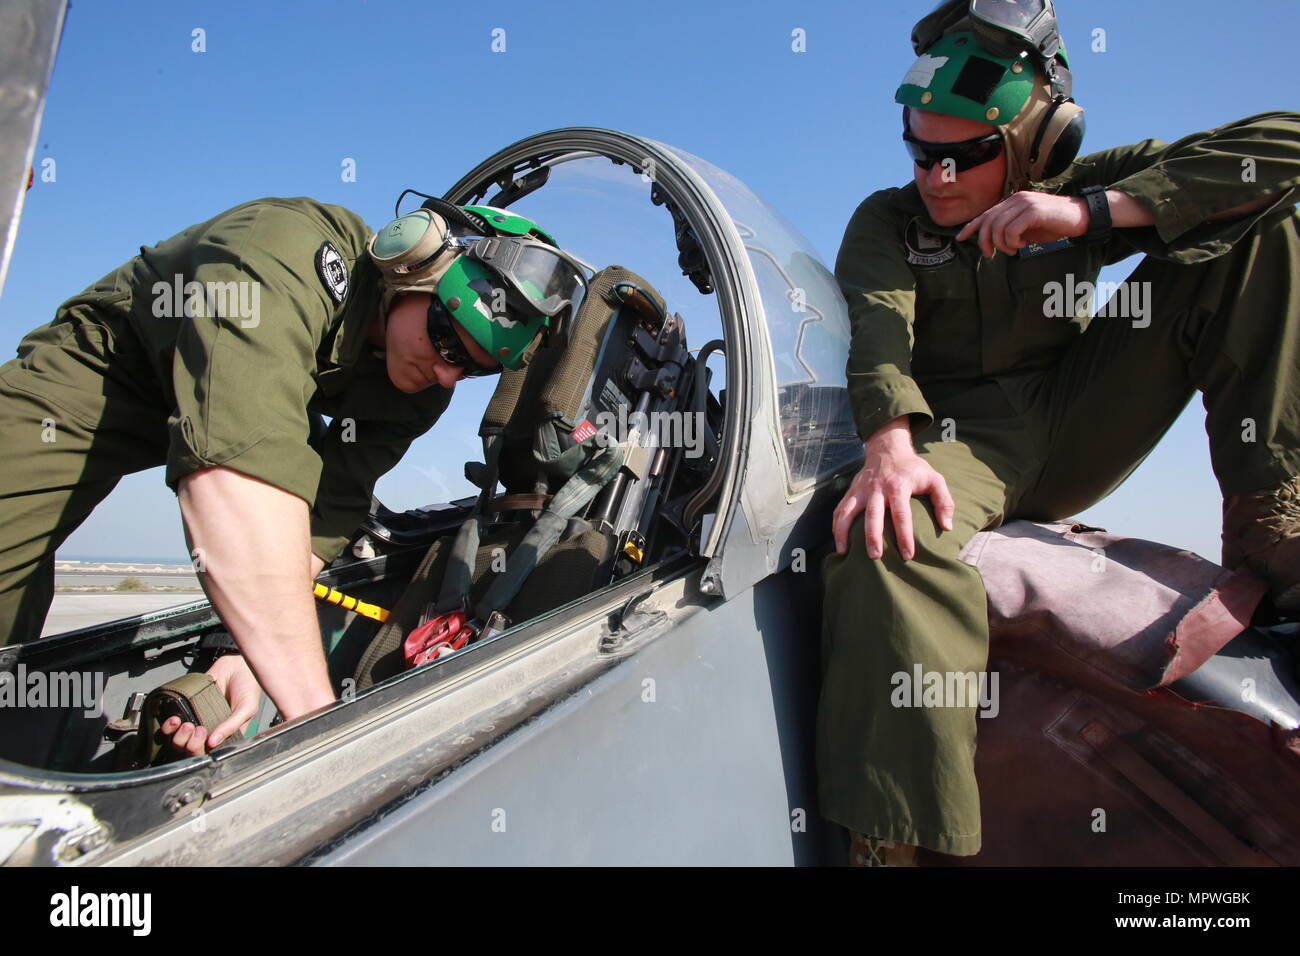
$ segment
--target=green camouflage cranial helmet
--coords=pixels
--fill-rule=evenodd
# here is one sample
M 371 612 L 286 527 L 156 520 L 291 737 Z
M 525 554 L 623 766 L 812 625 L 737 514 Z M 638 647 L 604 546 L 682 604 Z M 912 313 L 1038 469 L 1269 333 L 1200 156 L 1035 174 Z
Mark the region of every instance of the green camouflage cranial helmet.
M 922 53 L 905 74 L 894 100 L 910 109 L 920 109 L 993 125 L 1002 136 L 1007 163 L 1004 195 L 1063 172 L 1078 152 L 1084 131 L 1083 110 L 1062 94 L 1053 94 L 1052 85 L 1028 51 L 1002 56 L 986 49 L 972 30 L 960 29 L 942 35 Z M 1063 45 L 1056 55 L 1062 65 L 1069 67 Z
M 996 125 L 1005 125 L 1014 119 L 1029 100 L 1035 77 L 1032 61 L 1024 54 L 1012 57 L 995 56 L 984 50 L 970 31 L 962 31 L 943 36 L 914 62 L 905 75 L 896 94 L 895 101 L 910 107 Z
M 581 268 L 557 248 L 554 238 L 531 219 L 495 207 L 474 205 L 459 207 L 438 199 L 429 199 L 418 209 L 389 223 L 369 241 L 368 252 L 382 274 L 384 284 L 383 313 L 399 293 L 418 292 L 435 295 L 454 318 L 490 356 L 507 368 L 519 368 L 525 351 L 558 313 L 575 302 L 577 286 L 586 287 Z M 504 255 L 499 245 L 524 248 L 525 254 Z

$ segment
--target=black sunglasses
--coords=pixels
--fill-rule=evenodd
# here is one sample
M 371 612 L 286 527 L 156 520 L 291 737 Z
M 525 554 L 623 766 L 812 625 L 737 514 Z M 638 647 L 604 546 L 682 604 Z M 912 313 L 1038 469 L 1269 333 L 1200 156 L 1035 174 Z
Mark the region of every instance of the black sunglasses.
M 907 149 L 913 160 L 921 169 L 928 171 L 937 163 L 949 158 L 953 160 L 955 172 L 965 171 L 995 159 L 1002 151 L 1002 138 L 1000 133 L 996 132 L 984 136 L 962 141 L 947 143 L 936 143 L 919 140 L 912 136 L 910 132 L 904 132 L 903 137 Z
M 465 377 L 478 377 L 496 374 L 502 370 L 501 366 L 487 367 L 481 365 L 469 355 L 454 326 L 454 319 L 438 296 L 432 295 L 427 317 L 427 329 L 430 341 L 441 357 L 447 364 L 462 369 Z

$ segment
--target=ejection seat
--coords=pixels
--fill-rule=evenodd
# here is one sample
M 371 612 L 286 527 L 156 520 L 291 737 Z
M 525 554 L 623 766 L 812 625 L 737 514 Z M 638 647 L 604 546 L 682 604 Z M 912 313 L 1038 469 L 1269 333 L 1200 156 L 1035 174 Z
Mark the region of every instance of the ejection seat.
M 545 613 L 601 587 L 646 559 L 646 535 L 662 485 L 674 474 L 654 445 L 605 425 L 633 421 L 633 412 L 660 413 L 683 407 L 696 384 L 681 317 L 668 314 L 662 298 L 645 279 L 620 266 L 610 266 L 593 275 L 583 300 L 568 326 L 535 347 L 523 369 L 503 371 L 480 426 L 485 461 L 466 464 L 466 477 L 481 490 L 473 512 L 457 533 L 434 540 L 386 621 L 361 656 L 354 677 L 359 691 L 410 667 L 408 639 L 421 624 L 459 610 L 483 627 L 471 640 Z

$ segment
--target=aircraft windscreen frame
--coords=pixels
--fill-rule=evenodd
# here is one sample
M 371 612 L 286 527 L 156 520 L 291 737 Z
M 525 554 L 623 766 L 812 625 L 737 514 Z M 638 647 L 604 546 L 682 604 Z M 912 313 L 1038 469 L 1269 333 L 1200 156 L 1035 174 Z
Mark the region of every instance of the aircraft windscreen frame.
M 655 143 L 690 166 L 714 192 L 732 220 L 743 243 L 758 285 L 772 360 L 770 372 L 777 394 L 783 465 L 791 495 L 815 486 L 818 479 L 861 457 L 862 448 L 849 404 L 845 360 L 851 335 L 847 307 L 832 273 L 824 266 L 811 244 L 778 212 L 735 177 L 720 168 L 671 144 Z

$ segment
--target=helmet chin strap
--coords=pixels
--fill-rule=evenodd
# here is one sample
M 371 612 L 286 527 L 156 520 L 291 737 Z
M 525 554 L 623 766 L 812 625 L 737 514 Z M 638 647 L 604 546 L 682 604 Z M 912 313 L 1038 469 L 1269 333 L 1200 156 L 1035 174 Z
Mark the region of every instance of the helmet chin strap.
M 386 338 L 387 318 L 386 309 L 382 306 L 376 309 L 376 316 L 366 334 L 377 355 L 386 355 Z M 378 345 L 373 341 L 378 338 Z
M 1049 85 L 1042 79 L 1035 82 L 1029 101 L 1012 122 L 1000 127 L 1005 145 L 1006 163 L 1007 167 L 1003 198 L 1027 187 L 1031 182 L 1032 165 L 1031 158 L 1036 148 L 1041 148 L 1042 143 L 1036 141 L 1044 120 L 1054 107 Z
M 1028 185 L 1027 172 L 1023 169 L 1019 153 L 1012 141 L 1004 135 L 1006 166 L 1006 174 L 1003 191 L 1002 198 L 1007 198 Z

